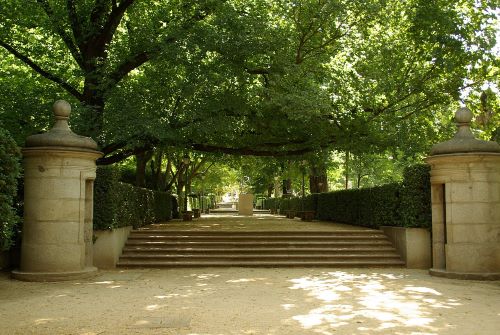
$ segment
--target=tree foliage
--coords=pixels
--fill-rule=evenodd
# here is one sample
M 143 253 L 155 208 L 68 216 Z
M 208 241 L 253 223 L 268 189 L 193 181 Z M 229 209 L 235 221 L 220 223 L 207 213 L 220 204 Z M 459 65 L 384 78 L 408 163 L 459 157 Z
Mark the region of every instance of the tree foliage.
M 1 0 L 0 5 L 0 72 L 13 76 L 13 80 L 0 80 L 2 90 L 0 114 L 19 141 L 26 133 L 43 130 L 47 123 L 46 102 L 62 95 L 78 104 L 72 121 L 74 130 L 97 139 L 105 155 L 99 164 L 110 164 L 164 145 L 210 152 L 264 156 L 287 157 L 329 149 L 376 153 L 391 148 L 419 152 L 423 150 L 418 137 L 423 133 L 431 137 L 440 137 L 439 127 L 446 124 L 450 110 L 470 76 L 484 77 L 487 66 L 493 61 L 495 1 L 393 0 L 347 1 L 305 0 L 202 0 L 35 0 Z M 15 124 L 18 119 L 31 123 L 21 131 Z

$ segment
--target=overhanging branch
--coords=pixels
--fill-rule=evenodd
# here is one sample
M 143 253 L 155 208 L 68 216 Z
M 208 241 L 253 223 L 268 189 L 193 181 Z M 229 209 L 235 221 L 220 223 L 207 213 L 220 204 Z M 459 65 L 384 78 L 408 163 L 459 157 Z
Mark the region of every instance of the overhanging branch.
M 48 79 L 59 85 L 79 100 L 82 100 L 83 96 L 78 90 L 68 83 L 62 79 L 47 71 L 43 69 L 37 64 L 33 61 L 27 56 L 23 54 L 18 51 L 12 46 L 4 41 L 0 40 L 0 46 L 7 50 L 7 51 L 27 65 L 39 74 L 47 79 Z
M 54 13 L 47 0 L 37 0 L 37 1 L 45 12 L 51 23 L 54 30 L 62 39 L 65 45 L 66 45 L 73 57 L 80 67 L 83 67 L 84 65 L 83 59 L 76 45 L 70 35 L 63 29 L 63 25 L 59 21 L 54 15 Z M 68 0 L 67 5 L 71 15 L 71 9 L 75 9 L 72 1 Z M 74 19 L 70 16 L 70 20 L 73 24 Z
M 218 146 L 203 144 L 192 144 L 191 147 L 194 150 L 206 152 L 219 153 L 234 155 L 250 156 L 271 157 L 279 157 L 296 156 L 300 156 L 314 151 L 317 149 L 310 147 L 301 149 L 281 150 L 280 151 L 264 150 L 249 148 L 234 148 Z

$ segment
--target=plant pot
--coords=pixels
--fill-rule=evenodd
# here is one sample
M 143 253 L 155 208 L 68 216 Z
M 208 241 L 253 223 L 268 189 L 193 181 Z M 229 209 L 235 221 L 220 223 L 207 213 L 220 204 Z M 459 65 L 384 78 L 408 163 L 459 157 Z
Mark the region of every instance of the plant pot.
M 182 219 L 183 217 L 183 221 L 192 221 L 192 214 L 194 214 L 190 211 L 185 211 L 187 212 L 183 212 Z

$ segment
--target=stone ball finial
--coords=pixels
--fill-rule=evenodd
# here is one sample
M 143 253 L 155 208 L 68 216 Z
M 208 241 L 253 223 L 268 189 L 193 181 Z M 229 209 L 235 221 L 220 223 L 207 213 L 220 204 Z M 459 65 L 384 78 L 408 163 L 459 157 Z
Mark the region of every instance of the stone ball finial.
M 53 112 L 56 119 L 65 119 L 69 118 L 71 111 L 71 106 L 67 101 L 63 100 L 59 100 L 54 103 L 53 108 Z
M 473 117 L 473 113 L 466 107 L 462 107 L 457 110 L 455 114 L 455 119 L 457 123 L 468 124 L 472 121 Z
M 456 125 L 458 129 L 455 135 L 451 140 L 436 144 L 431 148 L 431 156 L 446 154 L 471 153 L 500 153 L 500 146 L 497 142 L 480 140 L 475 138 L 471 130 L 471 122 L 473 118 L 473 114 L 467 107 L 463 107 L 456 110 L 455 117 Z

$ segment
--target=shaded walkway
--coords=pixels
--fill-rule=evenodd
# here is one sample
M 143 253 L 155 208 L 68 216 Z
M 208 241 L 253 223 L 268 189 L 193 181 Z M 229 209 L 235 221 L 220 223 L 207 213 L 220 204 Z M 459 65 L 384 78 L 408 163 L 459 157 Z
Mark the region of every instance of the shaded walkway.
M 196 231 L 217 230 L 230 230 L 253 231 L 267 230 L 272 231 L 326 231 L 349 230 L 366 230 L 367 228 L 330 222 L 320 221 L 306 222 L 299 219 L 287 219 L 286 217 L 266 214 L 259 214 L 252 216 L 226 215 L 222 215 L 211 214 L 209 215 L 204 215 L 200 218 L 192 221 L 186 221 L 175 220 L 164 223 L 150 225 L 141 229 L 190 230 Z

